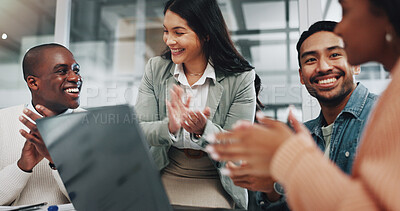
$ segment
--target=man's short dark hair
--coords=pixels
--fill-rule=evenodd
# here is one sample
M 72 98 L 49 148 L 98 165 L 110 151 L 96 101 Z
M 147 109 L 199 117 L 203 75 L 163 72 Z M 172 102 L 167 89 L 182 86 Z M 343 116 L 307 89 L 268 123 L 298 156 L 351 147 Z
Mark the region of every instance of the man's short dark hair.
M 28 50 L 24 56 L 23 60 L 22 65 L 24 80 L 26 81 L 28 76 L 31 75 L 35 75 L 34 72 L 36 68 L 36 67 L 41 61 L 41 52 L 46 49 L 55 48 L 59 47 L 67 49 L 66 47 L 60 44 L 54 43 L 46 43 L 48 44 L 43 44 L 33 47 Z
M 338 22 L 330 21 L 318 21 L 310 26 L 308 30 L 304 31 L 301 35 L 298 42 L 297 43 L 296 47 L 298 54 L 298 60 L 299 66 L 301 69 L 300 54 L 300 49 L 303 43 L 307 38 L 316 33 L 322 31 L 334 32 L 334 28 L 336 27 L 337 23 Z

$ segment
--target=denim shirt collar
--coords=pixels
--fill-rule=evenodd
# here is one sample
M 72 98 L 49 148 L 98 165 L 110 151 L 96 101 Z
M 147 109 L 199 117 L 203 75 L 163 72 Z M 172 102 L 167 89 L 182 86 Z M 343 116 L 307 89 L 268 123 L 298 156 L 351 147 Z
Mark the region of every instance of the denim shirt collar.
M 352 114 L 357 118 L 359 117 L 367 101 L 368 95 L 369 93 L 367 88 L 363 85 L 359 83 L 357 83 L 357 87 L 356 88 L 352 94 L 348 102 L 345 107 L 342 111 L 341 113 L 347 112 Z
M 340 113 L 336 119 L 338 119 L 343 113 L 347 113 L 352 114 L 355 118 L 359 118 L 360 115 L 366 103 L 368 96 L 368 90 L 365 86 L 358 82 L 357 86 L 351 95 L 350 98 L 345 107 Z M 318 117 L 315 121 L 316 121 L 316 123 L 312 129 L 310 130 L 311 134 L 314 134 L 320 137 L 322 137 L 321 127 L 325 124 L 325 120 L 321 111 Z

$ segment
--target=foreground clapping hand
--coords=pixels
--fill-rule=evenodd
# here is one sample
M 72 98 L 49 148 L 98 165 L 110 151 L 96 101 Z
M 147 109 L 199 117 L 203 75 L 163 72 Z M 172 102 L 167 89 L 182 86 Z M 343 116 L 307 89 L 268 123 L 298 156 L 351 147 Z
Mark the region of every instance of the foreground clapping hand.
M 259 124 L 253 124 L 244 121 L 238 122 L 232 130 L 227 132 L 217 134 L 215 137 L 216 141 L 208 146 L 206 148 L 213 159 L 223 161 L 246 161 L 247 165 L 243 166 L 240 168 L 230 168 L 224 171 L 227 175 L 248 175 L 263 176 L 267 177 L 271 176 L 270 171 L 270 167 L 271 161 L 276 152 L 283 143 L 294 136 L 303 135 L 310 136 L 306 127 L 297 121 L 291 111 L 289 117 L 289 121 L 296 132 L 295 133 L 284 123 L 264 117 L 261 113 L 256 114 Z

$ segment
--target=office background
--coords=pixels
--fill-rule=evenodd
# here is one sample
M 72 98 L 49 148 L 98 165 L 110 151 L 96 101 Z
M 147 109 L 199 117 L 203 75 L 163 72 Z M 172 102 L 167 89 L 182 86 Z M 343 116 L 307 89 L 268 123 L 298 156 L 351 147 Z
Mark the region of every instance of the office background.
M 21 63 L 24 54 L 29 47 L 48 42 L 58 42 L 70 48 L 80 66 L 84 82 L 81 97 L 81 107 L 90 107 L 128 103 L 135 104 L 138 87 L 148 59 L 159 54 L 166 47 L 162 40 L 163 6 L 165 0 L 0 0 L 0 108 L 27 103 L 31 96 L 22 77 Z M 310 97 L 299 81 L 297 55 L 295 46 L 301 32 L 318 19 L 341 21 L 341 8 L 337 0 L 217 0 L 220 6 L 235 44 L 239 50 L 256 68 L 256 72 L 261 78 L 263 87 L 259 97 L 265 106 L 264 113 L 281 120 L 285 118 L 287 105 L 292 104 L 296 106 L 298 116 L 304 120 L 311 119 L 319 114 L 318 102 Z M 390 79 L 382 66 L 375 63 L 362 64 L 362 73 L 355 79 L 362 82 L 373 92 L 378 94 L 383 90 Z

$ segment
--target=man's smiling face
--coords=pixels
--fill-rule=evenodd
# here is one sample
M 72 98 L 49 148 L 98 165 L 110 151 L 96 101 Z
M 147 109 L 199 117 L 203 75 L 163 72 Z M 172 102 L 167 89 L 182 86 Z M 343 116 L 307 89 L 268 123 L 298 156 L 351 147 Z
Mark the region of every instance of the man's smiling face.
M 299 71 L 301 83 L 305 85 L 309 93 L 323 103 L 335 104 L 340 102 L 353 91 L 356 86 L 353 78 L 355 67 L 351 66 L 347 61 L 347 56 L 344 50 L 344 44 L 342 39 L 332 32 L 325 31 L 321 31 L 312 35 L 305 40 L 301 46 L 300 51 L 300 59 L 301 67 Z
M 71 108 L 77 108 L 79 105 L 79 100 L 82 83 L 81 77 L 79 73 L 79 66 L 70 51 L 61 47 L 54 48 L 50 48 L 43 51 L 42 57 L 36 66 L 34 73 L 37 79 L 37 89 L 35 95 L 40 99 L 38 103 L 43 105 L 54 111 L 62 111 Z

